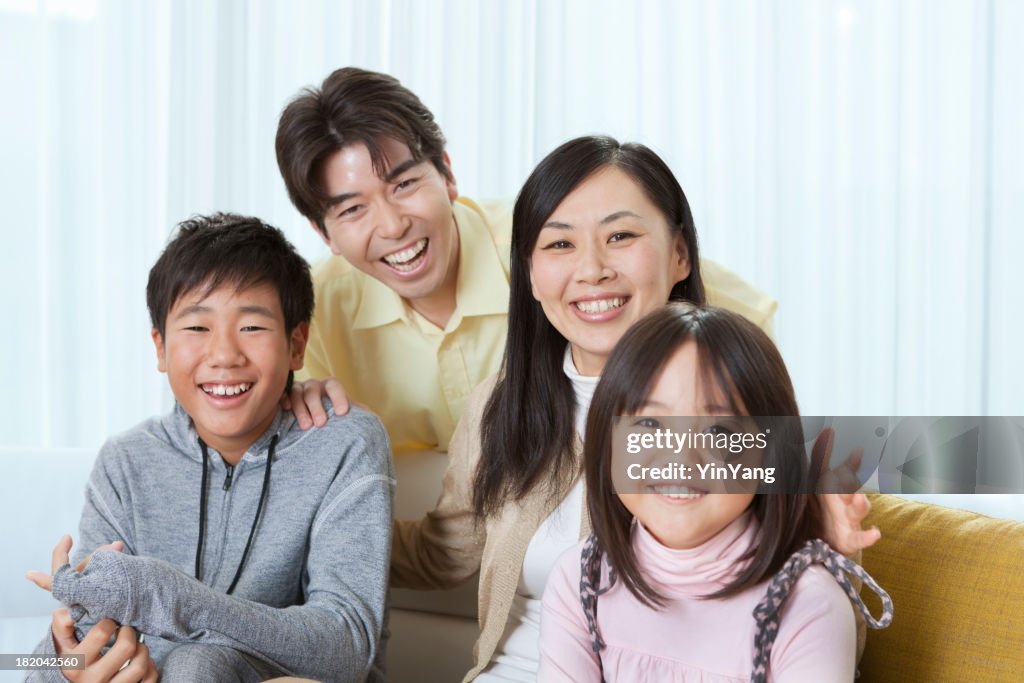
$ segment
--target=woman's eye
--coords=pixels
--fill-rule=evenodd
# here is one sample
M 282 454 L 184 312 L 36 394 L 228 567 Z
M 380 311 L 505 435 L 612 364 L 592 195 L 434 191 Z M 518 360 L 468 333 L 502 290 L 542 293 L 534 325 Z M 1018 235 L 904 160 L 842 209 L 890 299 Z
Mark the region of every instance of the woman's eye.
M 565 240 L 557 240 L 542 248 L 545 250 L 556 250 L 567 249 L 572 247 L 571 243 Z
M 638 236 L 634 233 L 624 231 L 620 231 L 613 234 L 609 237 L 609 242 L 619 242 Z
M 657 429 L 662 427 L 661 422 L 655 418 L 651 417 L 645 417 L 638 419 L 634 425 L 650 429 Z

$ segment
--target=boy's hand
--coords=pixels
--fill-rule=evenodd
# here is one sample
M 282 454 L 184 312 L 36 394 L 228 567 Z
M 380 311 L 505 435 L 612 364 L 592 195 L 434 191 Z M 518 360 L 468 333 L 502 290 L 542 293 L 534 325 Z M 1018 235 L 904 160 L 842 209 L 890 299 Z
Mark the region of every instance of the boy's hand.
M 36 570 L 32 570 L 26 573 L 25 577 L 44 590 L 52 592 L 53 577 L 62 566 L 70 562 L 69 554 L 73 544 L 70 535 L 65 534 L 54 548 L 51 558 L 51 570 L 50 574 Z M 123 551 L 125 545 L 120 541 L 116 541 L 99 547 L 95 550 L 113 550 L 119 552 Z M 83 572 L 91 560 L 92 552 L 75 567 L 77 572 Z
M 841 493 L 818 493 L 825 518 L 825 540 L 840 553 L 852 558 L 859 551 L 872 545 L 880 539 L 881 533 L 877 527 L 865 530 L 860 526 L 870 510 L 870 503 L 865 494 L 855 492 L 861 487 L 856 475 L 862 456 L 862 451 L 856 451 L 841 465 L 834 470 L 828 469 L 835 431 L 827 427 L 819 435 L 812 450 L 811 469 L 812 481 L 818 482 L 818 491 L 841 491 Z
M 80 643 L 75 636 L 74 625 L 68 610 L 63 608 L 54 612 L 51 621 L 51 627 L 56 655 L 82 654 L 84 658 L 85 668 L 80 670 L 61 670 L 65 678 L 76 683 L 138 683 L 156 683 L 157 672 L 146 645 L 137 641 L 136 630 L 127 626 L 119 628 L 115 622 L 109 619 L 102 620 L 92 627 Z M 117 636 L 114 645 L 104 654 L 100 653 L 116 632 Z
M 292 411 L 301 429 L 305 430 L 314 425 L 320 427 L 327 423 L 327 415 L 322 402 L 324 395 L 331 399 L 335 415 L 344 415 L 349 411 L 350 403 L 344 388 L 340 381 L 332 377 L 322 381 L 313 379 L 293 383 L 290 394 L 285 394 L 282 399 L 281 404 L 284 409 Z

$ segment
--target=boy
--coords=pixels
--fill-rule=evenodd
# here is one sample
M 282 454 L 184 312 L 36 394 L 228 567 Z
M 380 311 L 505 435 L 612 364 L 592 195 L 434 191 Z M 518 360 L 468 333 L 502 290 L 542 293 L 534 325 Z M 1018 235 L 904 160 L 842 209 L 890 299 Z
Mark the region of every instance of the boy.
M 387 437 L 378 419 L 355 407 L 343 417 L 331 417 L 320 430 L 300 431 L 292 414 L 279 409 L 279 399 L 302 364 L 314 301 L 308 266 L 278 230 L 251 218 L 218 213 L 185 221 L 150 272 L 147 296 L 159 369 L 167 374 L 177 405 L 169 415 L 152 419 L 104 444 L 87 488 L 78 547 L 88 550 L 117 541 L 123 552 L 101 547 L 90 558 L 76 552 L 77 570 L 62 562 L 52 577 L 35 573 L 32 580 L 53 592 L 78 621 L 113 620 L 142 633 L 164 681 L 251 681 L 296 674 L 326 681 L 380 679 L 380 636 L 384 615 L 390 541 L 393 476 Z M 37 651 L 60 654 L 64 638 L 47 637 Z M 61 679 L 52 671 L 38 673 L 40 679 Z M 64 538 L 55 558 L 71 544 Z
M 382 418 L 395 450 L 446 449 L 469 393 L 476 385 L 499 370 L 507 331 L 508 279 L 511 215 L 501 203 L 480 204 L 459 196 L 441 129 L 418 97 L 389 75 L 348 67 L 332 72 L 319 88 L 304 89 L 282 112 L 276 138 L 277 162 L 292 202 L 336 256 L 314 268 L 317 308 L 312 327 L 304 378 L 338 377 L 345 391 L 330 391 L 339 407 L 348 399 L 363 403 Z M 770 332 L 776 302 L 721 266 L 704 259 L 701 266 L 709 302 L 737 311 Z M 291 403 L 303 425 L 309 426 L 308 408 L 319 425 L 319 384 L 307 382 L 305 398 L 294 392 Z

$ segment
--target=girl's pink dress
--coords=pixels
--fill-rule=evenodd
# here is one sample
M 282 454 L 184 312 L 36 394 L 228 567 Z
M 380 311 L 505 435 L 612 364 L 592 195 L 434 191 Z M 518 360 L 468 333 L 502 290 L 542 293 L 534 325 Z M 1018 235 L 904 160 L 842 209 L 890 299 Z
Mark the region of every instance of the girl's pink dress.
M 725 599 L 703 600 L 699 598 L 723 587 L 741 569 L 740 558 L 758 539 L 758 522 L 748 511 L 708 542 L 691 550 L 675 550 L 664 547 L 639 523 L 634 524 L 633 543 L 649 583 L 669 601 L 665 610 L 655 610 L 642 605 L 619 581 L 598 599 L 597 620 L 607 646 L 601 653 L 604 681 L 638 683 L 694 682 L 711 683 L 738 683 L 750 680 L 754 649 L 755 621 L 751 613 L 764 594 L 768 581 Z M 854 679 L 856 639 L 854 612 L 849 599 L 830 574 L 819 566 L 812 566 L 800 577 L 781 614 L 781 622 L 770 660 L 769 680 L 779 682 L 848 682 Z M 544 592 L 541 627 L 541 659 L 538 681 L 600 681 L 602 674 L 580 601 L 580 544 L 561 556 Z M 609 584 L 606 564 L 602 573 L 602 588 Z

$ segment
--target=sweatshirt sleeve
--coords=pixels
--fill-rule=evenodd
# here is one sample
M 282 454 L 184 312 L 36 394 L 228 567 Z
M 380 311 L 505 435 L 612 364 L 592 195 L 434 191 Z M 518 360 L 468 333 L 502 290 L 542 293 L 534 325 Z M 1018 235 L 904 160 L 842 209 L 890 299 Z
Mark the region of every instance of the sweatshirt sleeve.
M 779 632 L 772 650 L 770 667 L 776 683 L 798 683 L 804 681 L 853 681 L 855 673 L 856 641 L 857 637 L 853 609 L 848 598 L 832 576 L 821 567 L 811 566 L 800 579 L 781 614 Z
M 342 467 L 321 504 L 310 533 L 310 546 L 306 562 L 308 581 L 303 605 L 277 608 L 217 592 L 162 560 L 107 551 L 97 552 L 84 572 L 78 573 L 66 564 L 54 578 L 54 596 L 65 604 L 78 606 L 92 620 L 108 617 L 151 634 L 177 642 L 196 642 L 226 646 L 268 661 L 290 674 L 326 681 L 362 681 L 375 658 L 383 622 L 386 594 L 393 479 L 387 436 L 375 419 L 373 432 L 352 439 Z
M 572 683 L 578 681 L 600 681 L 602 674 L 597 658 L 591 647 L 591 640 L 579 596 L 580 572 L 579 568 L 581 547 L 577 544 L 561 556 L 547 582 L 543 597 L 540 630 L 540 660 L 537 681 L 541 683 Z
M 85 500 L 71 560 L 76 565 L 87 555 L 98 547 L 119 540 L 125 543 L 125 552 L 133 553 L 134 543 L 130 520 L 125 511 L 124 502 L 117 491 L 125 489 L 116 485 L 119 478 L 118 470 L 113 464 L 116 460 L 116 447 L 108 441 L 101 449 L 93 468 L 85 492 Z M 57 669 L 29 671 L 25 679 L 26 683 L 59 683 L 67 680 Z M 56 651 L 52 633 L 49 629 L 45 636 L 36 646 L 33 654 L 44 655 L 55 655 Z M 76 627 L 86 633 L 96 620 L 86 617 L 77 622 Z
M 480 421 L 484 407 L 494 385 L 494 377 L 475 388 L 467 401 L 467 408 L 457 426 L 449 446 L 449 462 L 443 481 L 442 493 L 434 509 L 421 520 L 395 522 L 391 562 L 391 582 L 396 587 L 419 589 L 439 589 L 452 587 L 466 580 L 479 570 L 486 536 L 484 522 L 475 516 L 472 501 L 472 485 L 480 455 Z

